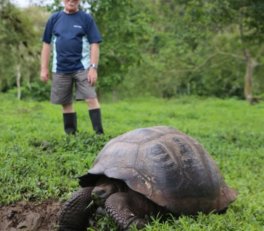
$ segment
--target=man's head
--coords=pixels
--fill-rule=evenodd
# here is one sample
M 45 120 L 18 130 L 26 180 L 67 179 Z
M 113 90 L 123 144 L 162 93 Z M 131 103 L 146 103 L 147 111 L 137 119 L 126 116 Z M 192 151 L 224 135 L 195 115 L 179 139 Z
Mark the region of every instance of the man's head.
M 67 13 L 74 13 L 78 11 L 79 9 L 80 0 L 63 0 L 64 4 L 64 11 Z

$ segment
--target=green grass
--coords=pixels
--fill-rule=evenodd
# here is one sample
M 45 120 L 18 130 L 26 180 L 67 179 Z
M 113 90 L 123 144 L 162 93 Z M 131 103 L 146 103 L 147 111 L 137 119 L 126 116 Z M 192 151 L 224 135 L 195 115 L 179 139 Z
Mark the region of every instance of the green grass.
M 183 216 L 176 220 L 172 218 L 162 224 L 156 219 L 144 229 L 150 231 L 184 230 L 188 231 L 213 230 L 243 230 L 247 231 L 264 230 L 264 170 L 264 102 L 250 107 L 245 101 L 240 101 L 233 99 L 223 100 L 212 98 L 206 99 L 190 97 L 168 100 L 149 98 L 141 98 L 116 102 L 102 102 L 103 123 L 106 135 L 96 137 L 93 133 L 85 104 L 80 102 L 76 104 L 76 110 L 78 114 L 78 125 L 79 133 L 74 137 L 66 137 L 63 132 L 61 107 L 52 105 L 48 102 L 28 102 L 18 101 L 7 95 L 1 94 L 0 99 L 1 115 L 0 113 L 0 205 L 9 204 L 16 201 L 25 200 L 44 200 L 48 198 L 53 198 L 63 200 L 67 199 L 78 186 L 78 182 L 76 178 L 86 172 L 100 149 L 113 137 L 135 128 L 162 125 L 172 126 L 184 132 L 198 140 L 215 159 L 228 184 L 239 191 L 238 199 L 230 207 L 225 215 L 209 215 L 199 214 L 196 218 Z M 102 226 L 108 221 L 102 220 Z

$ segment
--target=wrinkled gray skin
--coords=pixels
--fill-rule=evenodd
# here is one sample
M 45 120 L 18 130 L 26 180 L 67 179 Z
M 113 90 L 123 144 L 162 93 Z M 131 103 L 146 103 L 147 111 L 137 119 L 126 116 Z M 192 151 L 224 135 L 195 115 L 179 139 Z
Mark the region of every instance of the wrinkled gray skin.
M 94 187 L 84 187 L 77 191 L 65 205 L 60 216 L 59 225 L 59 231 L 85 231 L 89 225 L 89 218 L 94 219 L 97 208 L 103 208 L 114 220 L 119 226 L 121 230 L 128 230 L 131 225 L 135 225 L 139 229 L 144 227 L 147 221 L 145 216 L 155 215 L 156 214 L 163 211 L 163 209 L 142 195 L 130 189 L 122 182 L 108 178 L 103 177 L 98 181 L 98 185 Z
M 161 214 L 171 213 L 177 216 L 181 214 L 191 215 L 199 212 L 208 213 L 212 212 L 221 213 L 236 199 L 237 193 L 227 186 L 218 168 L 213 160 L 198 142 L 190 137 L 172 128 L 164 126 L 138 129 L 126 133 L 108 142 L 98 155 L 91 169 L 84 176 L 80 177 L 80 184 L 82 188 L 74 194 L 65 204 L 59 219 L 59 231 L 85 231 L 89 224 L 89 220 L 95 218 L 96 210 L 103 208 L 114 220 L 122 230 L 127 230 L 133 225 L 140 229 L 146 225 L 150 216 Z

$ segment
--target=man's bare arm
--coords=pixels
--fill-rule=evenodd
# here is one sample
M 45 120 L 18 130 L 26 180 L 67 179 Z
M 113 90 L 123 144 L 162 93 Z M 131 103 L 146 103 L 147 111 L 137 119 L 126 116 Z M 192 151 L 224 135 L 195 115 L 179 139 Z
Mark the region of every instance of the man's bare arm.
M 40 78 L 43 82 L 47 82 L 49 78 L 49 63 L 51 48 L 50 44 L 48 44 L 44 42 L 42 47 L 41 56 L 41 63 Z

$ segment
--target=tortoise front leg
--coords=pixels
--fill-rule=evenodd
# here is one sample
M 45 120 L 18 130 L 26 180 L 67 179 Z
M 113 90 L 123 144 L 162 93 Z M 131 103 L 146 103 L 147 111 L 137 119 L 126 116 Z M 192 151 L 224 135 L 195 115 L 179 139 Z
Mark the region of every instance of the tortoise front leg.
M 128 229 L 133 225 L 134 225 L 139 229 L 143 228 L 146 225 L 147 221 L 144 216 L 150 212 L 144 209 L 144 211 L 140 210 L 141 209 L 137 207 L 133 207 L 136 205 L 135 204 L 139 203 L 147 207 L 146 202 L 144 198 L 140 196 L 138 197 L 134 195 L 133 195 L 132 199 L 130 194 L 126 192 L 118 192 L 109 196 L 105 203 L 105 208 L 107 212 L 114 220 L 122 230 L 126 230 Z
M 59 217 L 59 226 L 58 230 L 61 231 L 84 231 L 87 229 L 89 222 L 89 216 L 95 211 L 95 207 L 93 205 L 89 206 L 92 201 L 91 198 L 91 192 L 93 189 L 93 187 L 86 187 L 80 189 L 74 193 L 70 199 L 65 203 L 62 209 L 61 213 Z

